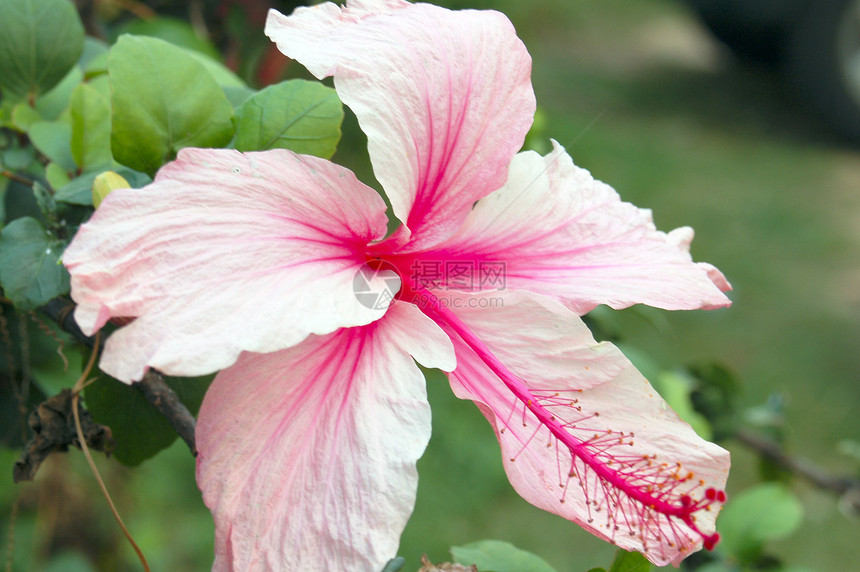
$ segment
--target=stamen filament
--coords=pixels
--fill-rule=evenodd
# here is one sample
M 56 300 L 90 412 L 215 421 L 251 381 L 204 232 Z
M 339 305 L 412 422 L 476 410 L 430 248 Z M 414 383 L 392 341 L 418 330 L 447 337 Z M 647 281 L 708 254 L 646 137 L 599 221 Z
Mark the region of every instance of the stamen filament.
M 678 519 L 702 537 L 706 548 L 713 548 L 719 538 L 716 533 L 709 535 L 702 532 L 695 523 L 694 513 L 707 508 L 719 496 L 724 499 L 724 493 L 708 489 L 704 498 L 694 501 L 687 493 L 674 500 L 668 493 L 674 491 L 674 484 L 665 489 L 665 483 L 658 482 L 661 474 L 666 475 L 671 470 L 664 464 L 650 471 L 650 460 L 644 472 L 634 466 L 643 461 L 642 457 L 634 457 L 625 462 L 623 455 L 611 456 L 607 451 L 618 444 L 625 444 L 624 439 L 633 435 L 610 431 L 606 433 L 595 431 L 588 439 L 582 439 L 571 433 L 566 427 L 583 429 L 563 420 L 548 410 L 543 401 L 559 406 L 557 394 L 543 397 L 530 389 L 524 380 L 509 370 L 471 329 L 430 291 L 421 288 L 415 290 L 423 312 L 439 324 L 446 326 L 460 338 L 504 384 L 524 407 L 523 416 L 527 409 L 557 440 L 565 445 L 573 457 L 571 470 L 576 471 L 576 460 L 582 463 L 597 476 L 609 499 L 617 498 L 619 492 L 639 504 L 643 513 L 654 512 Z M 691 475 L 676 477 L 675 482 L 690 481 Z M 599 418 L 597 412 L 585 416 L 582 420 Z M 654 485 L 643 486 L 641 476 L 648 483 L 652 475 Z M 517 455 L 527 448 L 532 439 L 530 437 Z M 588 479 L 580 479 L 580 486 L 587 487 Z M 621 509 L 624 521 L 628 518 L 620 504 L 615 509 Z M 604 488 L 608 485 L 616 489 L 611 493 Z M 582 411 L 580 406 L 570 406 Z M 610 457 L 610 461 L 600 457 Z

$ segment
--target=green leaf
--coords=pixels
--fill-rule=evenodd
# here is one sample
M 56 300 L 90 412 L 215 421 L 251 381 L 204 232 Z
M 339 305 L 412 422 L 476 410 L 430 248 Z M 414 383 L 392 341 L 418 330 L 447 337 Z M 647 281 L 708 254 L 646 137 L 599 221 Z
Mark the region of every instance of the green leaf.
M 187 54 L 194 58 L 197 61 L 211 74 L 216 83 L 223 88 L 227 87 L 234 88 L 247 88 L 247 84 L 237 75 L 231 70 L 218 61 L 198 51 L 189 50 L 185 50 Z
M 5 95 L 18 98 L 30 97 L 34 98 L 56 86 L 76 63 L 84 48 L 84 29 L 74 5 L 68 0 L 3 0 L 0 4 L 0 83 Z
M 224 147 L 233 137 L 232 108 L 224 93 L 212 77 L 200 63 L 181 49 L 158 39 L 125 35 L 120 38 L 109 54 L 108 67 L 112 88 L 112 122 L 111 145 L 113 156 L 118 162 L 151 175 L 162 165 L 175 157 L 177 151 L 184 147 Z
M 5 226 L 0 234 L 0 280 L 6 295 L 18 309 L 29 310 L 47 302 L 53 298 L 69 292 L 69 275 L 65 268 L 58 261 L 64 247 L 62 242 L 55 238 L 36 220 L 30 217 L 24 217 L 15 220 Z
M 142 393 L 136 388 L 102 374 L 98 380 L 86 388 L 85 393 L 86 406 L 93 415 L 96 422 L 110 427 L 116 444 L 113 454 L 121 463 L 131 466 L 137 465 L 172 444 L 177 437 L 176 432 L 163 416 L 148 403 Z M 213 376 L 195 378 L 165 378 L 168 385 L 176 392 L 180 399 L 195 416 Z
M 727 562 L 715 561 L 717 562 L 711 562 L 696 568 L 696 572 L 741 572 L 741 569 L 737 566 L 731 563 Z
M 474 564 L 482 571 L 505 572 L 555 572 L 554 568 L 537 556 L 528 552 L 521 550 L 506 542 L 495 540 L 483 540 L 458 547 L 451 547 L 451 553 L 456 562 L 466 566 Z
M 84 173 L 56 191 L 53 198 L 59 202 L 88 206 L 93 206 L 92 193 L 93 182 L 98 175 L 109 170 L 114 171 L 126 179 L 133 188 L 139 188 L 151 182 L 151 178 L 145 174 L 125 167 L 105 167 Z
M 0 230 L 1 232 L 5 224 L 6 218 L 6 194 L 9 187 L 10 180 L 4 177 L 0 177 Z
M 73 157 L 70 143 L 72 128 L 68 123 L 60 121 L 39 121 L 32 124 L 28 131 L 28 135 L 34 147 L 49 159 L 68 171 L 73 171 L 77 168 Z
M 20 392 L 16 393 L 8 379 L 5 368 L 0 374 L 0 447 L 21 448 L 26 440 L 26 434 L 23 430 L 26 426 L 26 414 L 22 413 L 19 403 Z M 28 399 L 24 406 L 27 412 L 33 409 L 46 398 L 38 386 L 30 385 Z M 0 338 L 0 349 L 6 350 Z
M 616 555 L 608 572 L 651 572 L 651 563 L 641 554 L 637 552 L 629 552 L 618 548 Z
M 52 556 L 50 560 L 45 566 L 44 571 L 47 572 L 94 572 L 95 568 L 85 556 L 76 552 L 64 552 L 56 556 Z
M 5 211 L 5 221 L 10 222 L 19 218 L 28 217 L 32 217 L 43 222 L 44 217 L 31 187 L 22 184 L 14 181 L 9 181 L 5 191 L 4 205 Z
M 135 19 L 127 21 L 122 27 L 119 34 L 126 34 L 158 38 L 173 45 L 207 55 L 211 58 L 215 58 L 219 56 L 217 49 L 209 42 L 199 37 L 190 24 L 182 20 L 166 17 L 158 17 L 151 19 Z
M 102 40 L 88 36 L 85 39 L 83 51 L 77 63 L 78 67 L 85 72 L 86 77 L 90 77 L 102 73 L 107 73 L 106 62 L 107 64 L 107 56 L 110 46 Z
M 70 180 L 68 173 L 64 168 L 56 163 L 52 162 L 46 166 L 45 172 L 45 176 L 52 189 L 58 189 L 68 184 Z
M 83 68 L 84 77 L 89 80 L 96 77 L 106 76 L 108 72 L 108 67 L 109 49 L 99 53 L 89 60 Z
M 397 557 L 388 561 L 384 567 L 381 572 L 400 572 L 405 564 L 405 558 L 401 557 Z
M 110 82 L 107 73 L 100 75 L 92 78 L 85 83 L 106 98 L 110 104 L 111 93 Z
M 721 535 L 721 542 L 719 546 L 722 552 L 734 555 L 742 559 L 752 558 L 759 552 L 765 542 L 785 538 L 797 530 L 803 519 L 803 507 L 794 494 L 784 485 L 777 483 L 765 483 L 746 490 L 730 499 L 721 513 L 718 522 L 718 529 Z
M 258 92 L 248 87 L 240 87 L 222 86 L 226 96 L 230 102 L 234 109 L 238 108 L 253 95 Z
M 35 155 L 31 147 L 22 147 L 20 148 L 10 148 L 3 151 L 0 157 L 0 163 L 8 169 L 15 171 L 27 169 L 35 160 Z
M 41 182 L 37 180 L 33 184 L 32 188 L 33 194 L 39 207 L 45 218 L 49 221 L 56 221 L 57 204 L 50 190 L 44 186 Z
M 12 127 L 13 125 L 11 120 L 12 112 L 14 105 L 10 100 L 0 97 L 0 128 L 4 128 Z M 7 145 L 6 136 L 0 133 L 0 142 L 2 142 L 4 147 Z
M 84 171 L 104 166 L 108 166 L 112 163 L 110 132 L 110 100 L 88 84 L 80 84 L 75 89 L 71 97 L 70 109 L 71 115 L 71 153 L 78 167 Z
M 343 119 L 343 107 L 334 90 L 320 83 L 303 80 L 291 80 L 270 86 L 251 96 L 238 108 L 234 119 L 236 126 L 236 148 L 241 151 L 248 151 L 281 148 L 325 158 L 331 158 L 341 137 L 340 125 Z
M 44 120 L 52 120 L 60 118 L 66 111 L 69 105 L 71 95 L 76 86 L 83 81 L 83 73 L 78 67 L 74 67 L 58 85 L 36 101 L 35 107 Z
M 11 117 L 13 126 L 18 130 L 22 132 L 26 132 L 32 124 L 43 119 L 38 112 L 27 103 L 22 101 L 13 107 Z
M 652 380 L 653 386 L 669 405 L 676 414 L 684 421 L 691 425 L 698 435 L 704 439 L 711 440 L 713 436 L 711 427 L 707 419 L 694 409 L 691 399 L 691 394 L 694 388 L 694 380 L 688 376 L 680 373 L 664 371 Z

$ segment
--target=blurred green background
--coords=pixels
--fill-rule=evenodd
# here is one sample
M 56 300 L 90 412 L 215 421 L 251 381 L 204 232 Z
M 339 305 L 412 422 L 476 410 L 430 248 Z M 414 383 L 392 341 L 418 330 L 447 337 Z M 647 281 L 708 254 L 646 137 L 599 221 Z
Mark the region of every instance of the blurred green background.
M 743 384 L 740 406 L 752 409 L 748 422 L 762 430 L 779 425 L 786 450 L 838 474 L 857 473 L 857 463 L 836 447 L 841 440 L 860 440 L 858 365 L 860 334 L 860 152 L 832 137 L 791 98 L 773 72 L 740 65 L 708 34 L 682 2 L 659 0 L 543 0 L 539 2 L 459 0 L 448 6 L 500 9 L 510 17 L 534 59 L 534 86 L 545 121 L 539 136 L 557 139 L 580 165 L 617 189 L 624 199 L 652 210 L 662 231 L 688 224 L 696 229 L 693 257 L 719 266 L 734 285 L 732 309 L 709 312 L 669 313 L 636 308 L 601 318 L 624 342 L 665 371 L 696 363 L 719 362 L 734 371 Z M 449 560 L 449 546 L 498 537 L 542 556 L 561 572 L 577 572 L 610 564 L 614 550 L 568 522 L 535 509 L 517 497 L 506 482 L 492 430 L 472 404 L 455 400 L 440 375 L 428 379 L 434 418 L 434 436 L 419 468 L 421 478 L 417 508 L 402 539 L 401 554 L 409 560 L 405 570 L 417 570 L 422 552 L 435 561 Z M 0 544 L 11 557 L 7 570 L 139 570 L 78 452 L 55 456 L 42 467 L 36 483 L 15 487 L 10 478 L 15 452 L 0 450 Z M 208 570 L 211 560 L 213 526 L 194 483 L 194 461 L 180 442 L 134 470 L 102 458 L 97 460 L 122 515 L 155 570 Z M 840 512 L 836 498 L 795 479 L 793 486 L 806 508 L 801 531 L 768 548 L 789 563 L 815 571 L 848 570 L 860 562 L 860 521 Z M 730 496 L 759 480 L 757 458 L 738 443 L 727 441 L 734 460 L 728 491 Z M 364 181 L 371 181 L 360 132 L 348 117 L 344 140 L 334 160 L 352 166 Z M 262 38 L 262 28 L 246 31 Z

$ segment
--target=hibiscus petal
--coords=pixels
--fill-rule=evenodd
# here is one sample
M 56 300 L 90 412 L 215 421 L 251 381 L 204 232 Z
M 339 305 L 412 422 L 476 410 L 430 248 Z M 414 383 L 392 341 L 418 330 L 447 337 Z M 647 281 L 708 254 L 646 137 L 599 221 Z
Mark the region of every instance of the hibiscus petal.
M 414 506 L 417 483 L 415 464 L 429 440 L 431 426 L 424 379 L 410 354 L 427 367 L 454 368 L 454 353 L 450 341 L 438 326 L 409 304 L 394 303 L 383 319 L 367 326 L 341 330 L 323 337 L 314 336 L 291 348 L 270 354 L 243 354 L 235 365 L 218 374 L 201 406 L 196 432 L 198 455 L 197 480 L 216 522 L 216 555 L 213 570 L 300 570 L 304 572 L 343 570 L 381 570 L 386 561 L 395 556 L 400 534 Z
M 626 549 L 642 551 L 654 564 L 676 563 L 705 543 L 711 545 L 716 541 L 715 521 L 729 467 L 729 453 L 697 436 L 687 423 L 681 421 L 618 349 L 607 343 L 597 344 L 577 315 L 551 300 L 526 293 L 505 292 L 470 295 L 450 295 L 440 299 L 451 307 L 448 311 L 424 310 L 449 332 L 457 352 L 457 368 L 449 377 L 456 396 L 475 401 L 493 427 L 500 442 L 505 469 L 515 490 L 532 504 L 580 524 L 589 531 Z M 488 311 L 485 301 L 493 297 L 504 302 Z M 497 360 L 506 380 L 493 370 L 492 359 Z
M 554 141 L 554 150 L 544 158 L 533 152 L 519 153 L 511 164 L 510 177 L 503 188 L 478 202 L 457 234 L 448 241 L 422 256 L 452 263 L 463 261 L 480 267 L 495 264 L 504 266 L 504 288 L 529 290 L 556 298 L 581 315 L 602 303 L 617 309 L 640 303 L 671 310 L 723 307 L 731 304 L 723 292 L 731 289 L 719 270 L 708 264 L 694 263 L 689 253 L 693 229 L 681 228 L 667 234 L 656 230 L 649 211 L 622 201 L 611 187 L 593 179 L 586 170 L 576 167 L 568 154 Z
M 241 351 L 267 352 L 294 345 L 311 333 L 326 334 L 340 327 L 366 324 L 383 315 L 385 307 L 369 308 L 357 299 L 352 286 L 367 244 L 384 236 L 386 226 L 385 207 L 379 195 L 356 180 L 352 173 L 325 160 L 280 150 L 244 154 L 230 150 L 184 149 L 176 161 L 164 167 L 146 189 L 120 189 L 111 193 L 64 253 L 63 260 L 72 275 L 72 295 L 78 304 L 75 316 L 84 331 L 91 335 L 111 317 L 138 317 L 109 338 L 101 364 L 103 370 L 124 381 L 140 379 L 148 366 L 176 375 L 196 375 L 215 371 L 233 363 Z
M 265 31 L 283 53 L 305 65 L 318 78 L 333 75 L 338 95 L 355 113 L 368 140 L 368 147 L 376 176 L 391 200 L 394 213 L 411 231 L 417 246 L 435 244 L 454 232 L 477 200 L 502 186 L 506 178 L 508 164 L 521 145 L 534 117 L 535 101 L 530 81 L 531 59 L 506 16 L 494 11 L 452 11 L 426 4 L 412 4 L 395 0 L 350 1 L 344 9 L 329 3 L 296 10 L 290 18 L 271 11 Z

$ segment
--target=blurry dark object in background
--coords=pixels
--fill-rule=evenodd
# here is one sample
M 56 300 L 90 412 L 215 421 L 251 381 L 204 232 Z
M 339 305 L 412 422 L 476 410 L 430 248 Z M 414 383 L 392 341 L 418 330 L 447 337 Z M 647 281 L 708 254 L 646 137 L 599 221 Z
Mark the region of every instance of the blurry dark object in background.
M 860 0 L 686 0 L 697 12 L 707 27 L 741 59 L 776 67 L 792 86 L 802 104 L 821 117 L 835 132 L 860 143 Z
M 166 38 L 152 30 L 134 26 L 134 21 L 146 23 L 165 17 L 188 22 L 197 36 L 218 50 L 224 63 L 253 87 L 263 87 L 281 80 L 289 61 L 263 33 L 268 10 L 273 8 L 288 15 L 298 6 L 311 4 L 313 0 L 189 0 L 181 2 L 174 0 L 74 0 L 88 35 L 110 42 L 115 41 L 118 35 L 125 32 Z M 168 38 L 175 43 L 175 38 Z

